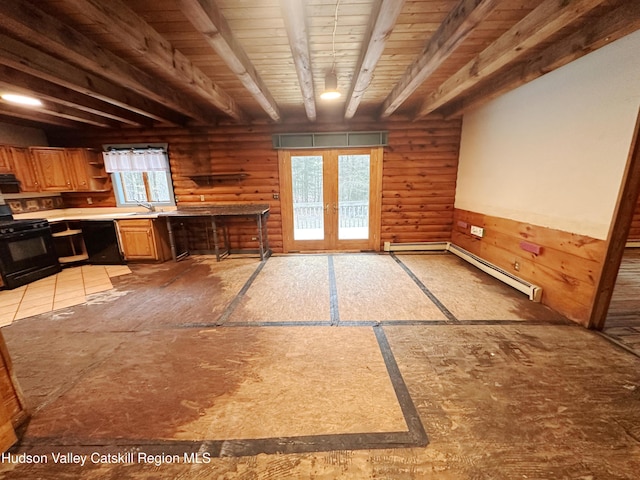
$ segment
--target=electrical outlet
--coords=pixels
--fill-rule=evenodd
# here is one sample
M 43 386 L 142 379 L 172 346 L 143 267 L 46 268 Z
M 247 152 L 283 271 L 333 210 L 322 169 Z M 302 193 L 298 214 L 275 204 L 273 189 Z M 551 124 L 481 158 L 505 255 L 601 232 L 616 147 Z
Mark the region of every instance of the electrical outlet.
M 203 202 L 205 201 L 205 197 L 204 195 L 200 195 L 200 201 Z
M 516 271 L 520 271 L 520 265 L 518 261 L 514 261 L 513 266 L 514 270 Z
M 273 199 L 277 200 L 279 199 L 279 195 L 278 193 L 274 193 L 273 195 Z
M 472 224 L 470 231 L 471 234 L 476 236 L 479 237 L 483 237 L 484 233 L 484 229 L 482 227 L 474 226 Z
M 86 198 L 87 204 L 92 205 L 93 203 L 92 197 L 88 197 Z

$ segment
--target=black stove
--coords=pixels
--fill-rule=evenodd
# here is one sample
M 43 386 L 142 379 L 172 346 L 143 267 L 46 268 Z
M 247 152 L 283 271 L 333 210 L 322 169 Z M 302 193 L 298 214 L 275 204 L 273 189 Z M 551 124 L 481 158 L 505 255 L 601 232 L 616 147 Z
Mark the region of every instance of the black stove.
M 48 226 L 48 221 L 45 219 L 36 219 L 6 220 L 0 219 L 0 237 L 6 234 L 10 234 L 15 232 L 19 232 L 27 230 L 43 228 Z
M 0 205 L 0 236 L 26 230 L 48 227 L 48 221 L 45 219 L 14 219 L 10 207 L 7 205 Z
M 0 205 L 0 287 L 14 288 L 58 272 L 61 268 L 54 250 L 50 225 L 46 219 L 13 219 L 10 208 L 6 205 Z

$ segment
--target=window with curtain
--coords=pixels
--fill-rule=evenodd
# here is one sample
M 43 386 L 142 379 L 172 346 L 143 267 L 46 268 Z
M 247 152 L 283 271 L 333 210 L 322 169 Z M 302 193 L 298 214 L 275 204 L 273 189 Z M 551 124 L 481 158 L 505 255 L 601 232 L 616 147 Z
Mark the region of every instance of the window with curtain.
M 149 148 L 123 148 L 113 149 L 103 152 L 106 171 L 111 173 L 117 202 L 121 206 L 135 206 L 141 201 L 155 205 L 175 205 L 168 158 L 164 148 Z

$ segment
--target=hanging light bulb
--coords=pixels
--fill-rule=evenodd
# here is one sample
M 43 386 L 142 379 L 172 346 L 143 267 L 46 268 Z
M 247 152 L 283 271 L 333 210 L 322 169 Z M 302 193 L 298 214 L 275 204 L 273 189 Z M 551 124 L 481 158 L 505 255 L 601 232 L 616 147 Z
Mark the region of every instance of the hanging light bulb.
M 337 75 L 332 71 L 327 73 L 325 77 L 325 88 L 320 97 L 325 100 L 333 100 L 339 98 L 342 94 L 338 91 L 337 84 Z

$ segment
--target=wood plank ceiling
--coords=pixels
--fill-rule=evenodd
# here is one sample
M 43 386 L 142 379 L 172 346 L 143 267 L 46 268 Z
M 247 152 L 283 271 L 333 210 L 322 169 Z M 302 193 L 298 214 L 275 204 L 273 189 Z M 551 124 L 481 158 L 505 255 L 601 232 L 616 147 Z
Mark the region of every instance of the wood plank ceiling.
M 119 0 L 1 0 L 0 5 L 0 91 L 33 95 L 43 101 L 42 107 L 28 108 L 0 101 L 0 121 L 37 126 L 75 128 L 124 128 L 132 126 L 273 123 L 385 119 L 396 115 L 417 120 L 433 113 L 451 118 L 640 28 L 640 2 L 634 0 Z M 333 103 L 320 99 L 326 73 L 335 71 L 342 97 Z

